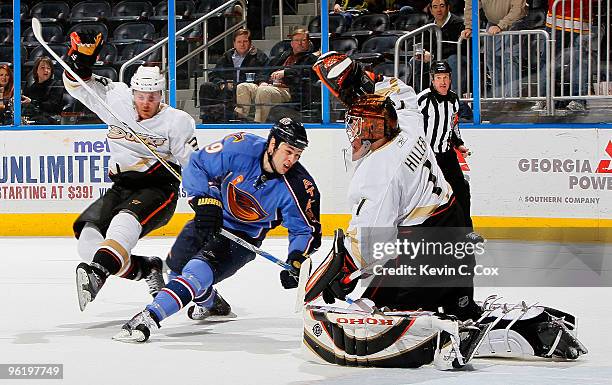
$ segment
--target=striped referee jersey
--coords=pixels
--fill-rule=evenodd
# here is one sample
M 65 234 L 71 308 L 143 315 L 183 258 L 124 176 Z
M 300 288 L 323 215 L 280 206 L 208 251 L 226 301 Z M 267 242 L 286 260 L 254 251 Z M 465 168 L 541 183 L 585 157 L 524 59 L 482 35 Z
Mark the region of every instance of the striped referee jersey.
M 450 150 L 455 146 L 463 144 L 458 126 L 459 98 L 453 91 L 449 90 L 447 95 L 441 95 L 430 86 L 417 95 L 418 108 L 424 117 L 424 129 L 430 146 L 436 154 L 446 152 Z

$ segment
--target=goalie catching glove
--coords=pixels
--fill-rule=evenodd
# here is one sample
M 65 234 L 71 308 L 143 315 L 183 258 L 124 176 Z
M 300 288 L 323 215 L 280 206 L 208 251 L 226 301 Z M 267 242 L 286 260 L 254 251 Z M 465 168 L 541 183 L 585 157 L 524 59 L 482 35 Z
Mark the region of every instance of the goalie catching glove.
M 326 258 L 310 277 L 306 285 L 305 303 L 312 301 L 321 295 L 326 303 L 334 303 L 336 299 L 345 300 L 347 295 L 351 293 L 355 288 L 357 283 L 357 279 L 350 281 L 347 279 L 352 273 L 358 270 L 357 265 L 351 256 L 344 247 L 344 232 L 340 229 L 336 229 L 334 235 L 334 241 L 332 249 Z
M 66 62 L 77 75 L 84 80 L 89 80 L 92 75 L 92 69 L 97 59 L 97 57 L 103 46 L 103 38 L 102 33 L 97 33 L 91 30 L 87 30 L 82 32 L 72 32 L 70 35 L 70 49 L 69 49 Z M 71 81 L 76 81 L 67 71 L 66 75 Z
M 313 70 L 322 82 L 330 91 L 335 96 L 344 104 L 349 108 L 358 97 L 374 93 L 375 83 L 382 81 L 382 76 L 373 73 L 364 69 L 360 63 L 357 63 L 345 54 L 334 51 L 331 51 L 322 55 L 313 66 Z

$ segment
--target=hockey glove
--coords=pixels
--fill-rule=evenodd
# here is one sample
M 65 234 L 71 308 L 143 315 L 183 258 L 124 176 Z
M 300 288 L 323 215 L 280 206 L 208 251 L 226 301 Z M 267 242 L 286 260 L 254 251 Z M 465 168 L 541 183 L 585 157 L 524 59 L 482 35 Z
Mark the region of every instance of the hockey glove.
M 280 280 L 283 288 L 288 289 L 292 289 L 298 286 L 299 277 L 301 265 L 306 259 L 301 252 L 297 251 L 292 251 L 285 262 L 291 266 L 291 270 L 284 270 L 280 272 Z
M 223 215 L 222 202 L 218 199 L 208 196 L 198 196 L 191 199 L 190 204 L 195 212 L 194 223 L 196 229 L 199 235 L 205 240 L 209 235 L 218 233 L 223 225 Z
M 82 32 L 72 32 L 70 35 L 70 44 L 71 44 L 66 62 L 75 73 L 84 80 L 90 79 L 92 75 L 92 68 L 103 45 L 103 38 L 102 33 L 97 33 L 91 30 L 87 30 Z M 66 75 L 70 80 L 75 81 L 73 77 L 66 72 Z

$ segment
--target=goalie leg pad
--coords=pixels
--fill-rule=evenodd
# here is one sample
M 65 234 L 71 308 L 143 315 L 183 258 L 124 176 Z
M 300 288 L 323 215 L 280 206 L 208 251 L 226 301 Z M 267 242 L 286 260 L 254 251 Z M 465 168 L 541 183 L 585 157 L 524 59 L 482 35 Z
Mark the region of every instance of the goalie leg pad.
M 516 304 L 498 303 L 498 297 L 490 296 L 483 305 L 484 312 L 478 323 L 482 325 L 487 325 L 488 334 L 483 340 L 476 354 L 478 356 L 497 356 L 510 357 L 533 356 L 549 358 L 575 359 L 588 352 L 586 348 L 577 338 L 575 317 L 568 313 L 548 307 L 532 305 L 528 306 L 523 302 Z
M 450 318 L 443 318 L 431 312 L 393 312 L 372 314 L 365 312 L 322 306 L 307 306 L 304 316 L 304 330 L 303 341 L 306 349 L 315 360 L 345 366 L 414 368 L 434 362 L 439 369 L 453 369 L 465 365 L 470 358 L 468 354 L 462 354 L 460 350 L 471 353 L 470 347 L 478 341 L 473 332 L 468 340 L 462 341 L 460 335 L 469 336 L 460 322 Z

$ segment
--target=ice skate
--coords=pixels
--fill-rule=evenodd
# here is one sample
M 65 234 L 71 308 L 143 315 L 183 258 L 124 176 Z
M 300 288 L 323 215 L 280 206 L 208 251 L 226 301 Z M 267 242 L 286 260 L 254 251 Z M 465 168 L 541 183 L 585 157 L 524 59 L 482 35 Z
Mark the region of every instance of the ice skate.
M 106 279 L 106 278 L 99 275 L 86 263 L 80 263 L 76 269 L 76 277 L 77 291 L 79 306 L 81 311 L 84 311 L 87 304 L 93 301 L 103 285 Z
M 144 278 L 149 288 L 149 293 L 155 298 L 159 291 L 165 287 L 165 283 L 162 272 L 163 270 L 163 261 L 158 257 L 150 257 L 142 256 L 143 260 L 146 265 L 144 268 L 145 273 Z
M 156 330 L 160 328 L 160 326 L 154 315 L 148 310 L 143 310 L 143 311 L 135 315 L 131 320 L 124 324 L 120 332 L 113 336 L 113 340 L 129 343 L 139 343 L 146 342 L 149 338 L 152 330 Z
M 222 298 L 217 291 L 212 307 L 208 308 L 195 304 L 189 308 L 187 314 L 190 319 L 201 321 L 203 320 L 210 321 L 222 321 L 237 318 L 236 314 L 231 311 L 231 306 Z

